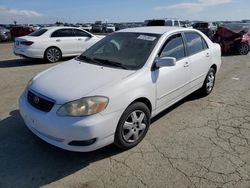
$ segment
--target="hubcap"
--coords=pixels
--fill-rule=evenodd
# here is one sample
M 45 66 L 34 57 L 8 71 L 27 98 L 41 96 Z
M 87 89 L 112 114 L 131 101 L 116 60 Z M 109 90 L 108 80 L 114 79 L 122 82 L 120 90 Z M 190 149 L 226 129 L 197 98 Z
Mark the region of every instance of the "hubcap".
M 54 48 L 50 48 L 47 52 L 47 59 L 51 62 L 57 62 L 60 58 L 60 51 L 58 49 Z
M 210 92 L 212 91 L 214 84 L 215 77 L 213 72 L 210 72 L 208 76 L 207 83 L 206 82 L 207 91 Z
M 249 50 L 249 47 L 245 44 L 241 45 L 241 46 L 239 50 L 240 54 L 247 54 Z
M 138 140 L 143 134 L 146 128 L 146 117 L 145 113 L 139 110 L 135 110 L 137 111 L 132 112 L 128 117 L 125 122 L 122 128 L 122 133 L 123 139 L 127 142 L 132 143 Z

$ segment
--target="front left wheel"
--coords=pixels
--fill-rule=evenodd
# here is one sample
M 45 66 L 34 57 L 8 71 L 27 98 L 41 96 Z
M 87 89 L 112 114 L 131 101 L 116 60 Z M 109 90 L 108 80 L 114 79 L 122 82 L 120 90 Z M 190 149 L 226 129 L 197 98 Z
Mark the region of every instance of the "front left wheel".
M 139 102 L 135 103 L 131 105 L 126 109 L 121 117 L 116 130 L 115 137 L 115 145 L 122 149 L 129 149 L 135 146 L 141 142 L 145 136 L 148 130 L 150 123 L 150 111 L 147 106 L 143 103 Z

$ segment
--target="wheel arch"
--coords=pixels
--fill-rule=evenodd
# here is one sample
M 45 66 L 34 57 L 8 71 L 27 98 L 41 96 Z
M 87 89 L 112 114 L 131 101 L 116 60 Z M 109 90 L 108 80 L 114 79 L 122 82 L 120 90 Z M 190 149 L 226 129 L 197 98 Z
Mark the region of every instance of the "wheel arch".
M 149 99 L 145 97 L 141 97 L 134 100 L 134 101 L 129 104 L 129 106 L 137 102 L 139 102 L 143 103 L 147 106 L 150 111 L 151 114 L 152 112 L 152 105 Z

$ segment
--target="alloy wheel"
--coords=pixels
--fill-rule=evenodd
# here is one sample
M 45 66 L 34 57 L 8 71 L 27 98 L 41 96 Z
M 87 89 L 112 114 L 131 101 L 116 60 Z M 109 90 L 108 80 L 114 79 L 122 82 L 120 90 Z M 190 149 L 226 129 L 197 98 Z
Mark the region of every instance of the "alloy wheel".
M 133 111 L 127 118 L 124 124 L 123 125 L 122 130 L 122 134 L 123 138 L 126 142 L 131 143 L 136 142 L 143 134 L 146 129 L 146 116 L 144 112 L 139 110 L 135 110 L 137 111 Z
M 249 51 L 249 46 L 246 44 L 241 44 L 239 48 L 239 54 L 242 55 L 246 55 Z
M 210 72 L 207 78 L 206 87 L 208 92 L 210 93 L 212 90 L 214 86 L 215 77 L 214 72 Z
M 56 48 L 51 48 L 49 49 L 48 50 L 46 54 L 47 58 L 50 62 L 56 62 L 60 60 L 61 56 L 61 52 Z

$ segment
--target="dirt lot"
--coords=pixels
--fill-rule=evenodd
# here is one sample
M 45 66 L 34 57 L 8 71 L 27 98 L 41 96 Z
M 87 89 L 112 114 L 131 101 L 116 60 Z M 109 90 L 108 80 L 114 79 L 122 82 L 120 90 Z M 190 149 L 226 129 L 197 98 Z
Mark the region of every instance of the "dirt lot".
M 215 90 L 209 97 L 199 98 L 195 95 L 190 96 L 154 119 L 150 129 L 144 141 L 135 148 L 124 152 L 119 150 L 112 145 L 97 151 L 89 153 L 76 153 L 60 150 L 42 141 L 32 134 L 25 126 L 19 114 L 17 101 L 26 84 L 34 75 L 43 70 L 54 65 L 35 60 L 22 60 L 12 56 L 11 44 L 0 44 L 0 141 L 0 187 L 38 187 L 42 186 L 49 187 L 159 187 L 237 187 L 250 188 L 250 56 L 233 56 L 223 57 L 223 63 L 222 68 L 218 75 Z

